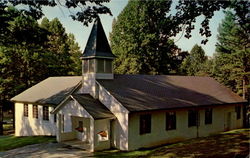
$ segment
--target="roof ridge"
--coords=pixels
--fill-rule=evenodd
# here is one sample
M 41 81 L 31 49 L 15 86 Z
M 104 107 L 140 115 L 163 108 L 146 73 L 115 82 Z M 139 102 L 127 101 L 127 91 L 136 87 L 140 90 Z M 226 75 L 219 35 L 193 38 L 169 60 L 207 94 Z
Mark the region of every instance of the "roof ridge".
M 169 74 L 163 75 L 165 74 L 161 74 L 157 75 L 159 74 L 154 75 L 146 74 L 113 74 L 116 75 L 124 76 L 122 75 L 127 76 L 166 76 L 181 77 L 190 77 L 205 78 L 210 78 L 214 79 L 212 77 L 208 76 L 192 76 L 178 75 L 173 75 Z
M 45 80 L 49 78 L 57 78 L 70 77 L 82 77 L 80 76 L 51 76 L 45 79 Z

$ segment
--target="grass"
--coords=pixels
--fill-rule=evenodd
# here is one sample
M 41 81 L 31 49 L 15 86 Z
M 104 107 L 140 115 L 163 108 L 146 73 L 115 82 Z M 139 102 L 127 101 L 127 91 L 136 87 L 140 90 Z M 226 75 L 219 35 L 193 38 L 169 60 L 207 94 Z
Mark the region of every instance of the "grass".
M 95 157 L 101 157 L 105 158 L 114 157 L 135 157 L 139 158 L 150 157 L 156 157 L 161 158 L 159 157 L 170 158 L 180 158 L 184 157 L 189 158 L 201 158 L 199 157 L 206 158 L 213 158 L 217 157 L 224 158 L 232 157 L 239 158 L 245 158 L 249 154 L 250 146 L 250 129 L 240 129 L 234 130 L 228 132 L 224 132 L 219 134 L 206 137 L 190 139 L 183 142 L 172 144 L 150 149 L 140 150 L 128 152 L 121 152 L 117 150 L 109 150 L 95 153 Z
M 95 157 L 103 158 L 122 157 L 135 157 L 142 156 L 140 157 L 147 156 L 151 152 L 153 151 L 149 149 L 147 150 L 140 150 L 128 152 L 116 150 L 109 150 L 97 152 L 93 153 L 95 154 Z
M 47 136 L 33 136 L 23 137 L 7 136 L 3 136 L 1 137 L 0 138 L 0 151 L 5 151 L 16 148 L 21 147 L 28 145 L 49 142 L 54 142 L 56 141 L 55 137 Z

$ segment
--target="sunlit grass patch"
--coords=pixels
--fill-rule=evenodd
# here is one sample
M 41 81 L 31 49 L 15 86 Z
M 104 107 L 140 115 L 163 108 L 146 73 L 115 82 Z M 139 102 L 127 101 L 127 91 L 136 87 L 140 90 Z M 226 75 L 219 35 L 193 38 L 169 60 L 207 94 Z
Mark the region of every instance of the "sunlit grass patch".
M 250 134 L 250 129 L 249 128 L 245 128 L 243 129 L 237 129 L 225 132 L 221 133 L 224 134 L 235 134 L 239 133 L 244 134 Z
M 55 137 L 49 136 L 31 136 L 23 137 L 7 136 L 3 136 L 5 137 L 0 137 L 0 151 L 4 151 L 20 147 L 28 145 L 41 143 L 50 142 L 54 142 L 56 141 Z

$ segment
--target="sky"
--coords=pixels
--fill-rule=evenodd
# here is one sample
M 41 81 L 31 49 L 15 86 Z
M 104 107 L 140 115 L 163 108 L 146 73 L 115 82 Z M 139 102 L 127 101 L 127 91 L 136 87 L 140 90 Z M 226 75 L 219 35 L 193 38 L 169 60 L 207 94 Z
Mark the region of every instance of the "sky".
M 91 23 L 88 27 L 79 22 L 72 20 L 70 16 L 69 18 L 70 12 L 74 12 L 76 10 L 70 10 L 62 6 L 58 5 L 57 6 L 52 8 L 50 7 L 43 7 L 43 10 L 46 17 L 51 20 L 57 17 L 61 22 L 65 28 L 67 33 L 73 33 L 82 51 L 84 50 L 86 44 L 93 24 Z M 210 26 L 210 30 L 211 28 L 212 35 L 206 45 L 202 45 L 200 44 L 202 39 L 204 39 L 204 38 L 200 36 L 199 32 L 200 24 L 202 20 L 202 17 L 198 17 L 196 21 L 195 27 L 196 29 L 192 31 L 192 36 L 190 39 L 186 39 L 183 35 L 183 37 L 179 33 L 175 38 L 174 36 L 174 41 L 176 41 L 176 45 L 184 51 L 190 51 L 195 44 L 201 45 L 205 51 L 207 56 L 212 56 L 215 51 L 215 45 L 217 41 L 217 33 L 218 35 L 217 29 L 219 25 L 219 24 L 224 17 L 224 13 L 221 11 L 215 13 L 215 16 L 211 19 Z M 105 31 L 107 37 L 109 37 L 109 34 L 112 30 L 112 24 L 113 18 L 117 17 L 123 9 L 127 4 L 129 0 L 112 0 L 108 3 L 104 3 L 104 5 L 110 8 L 113 15 L 114 16 L 106 15 L 100 15 L 100 18 Z

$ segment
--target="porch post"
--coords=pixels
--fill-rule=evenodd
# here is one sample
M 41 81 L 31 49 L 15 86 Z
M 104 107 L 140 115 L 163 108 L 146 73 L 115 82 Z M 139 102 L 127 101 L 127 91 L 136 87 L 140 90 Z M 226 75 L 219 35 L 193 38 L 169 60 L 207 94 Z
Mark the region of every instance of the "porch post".
M 90 121 L 90 132 L 89 136 L 90 136 L 89 140 L 90 146 L 90 152 L 94 152 L 94 140 L 95 142 L 94 137 L 94 119 L 91 118 Z
M 57 142 L 61 142 L 61 124 L 62 126 L 61 121 L 61 114 L 58 113 L 57 116 L 57 127 L 56 136 Z

